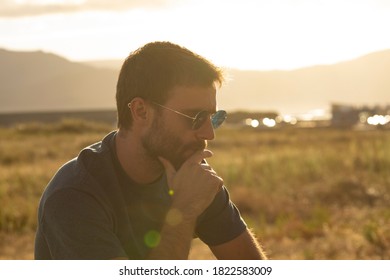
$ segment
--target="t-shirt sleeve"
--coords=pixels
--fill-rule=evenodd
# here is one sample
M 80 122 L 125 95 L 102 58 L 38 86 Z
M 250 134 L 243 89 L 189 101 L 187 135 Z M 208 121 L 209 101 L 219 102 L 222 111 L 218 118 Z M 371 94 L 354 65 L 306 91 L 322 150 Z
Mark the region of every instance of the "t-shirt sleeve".
M 109 215 L 104 209 L 91 195 L 72 189 L 68 189 L 58 191 L 50 196 L 45 202 L 41 219 L 40 226 L 53 259 L 109 259 L 121 257 L 127 257 L 119 240 L 113 230 L 113 222 Z
M 211 204 L 202 214 L 198 219 L 198 223 L 196 229 L 196 234 L 202 241 L 211 246 L 222 244 L 231 240 L 240 235 L 247 227 L 237 208 L 230 199 L 227 189 L 224 186 L 221 191 L 216 196 Z

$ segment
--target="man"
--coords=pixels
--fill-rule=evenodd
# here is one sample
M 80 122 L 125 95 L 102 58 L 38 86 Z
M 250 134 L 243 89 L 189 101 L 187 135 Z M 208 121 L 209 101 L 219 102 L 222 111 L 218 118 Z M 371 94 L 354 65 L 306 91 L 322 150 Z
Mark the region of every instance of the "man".
M 109 134 L 100 142 L 82 150 L 78 156 L 60 168 L 47 187 L 41 199 L 38 216 L 39 220 L 35 244 L 35 259 L 188 259 L 192 238 L 198 237 L 207 244 L 218 259 L 264 259 L 265 255 L 242 219 L 235 205 L 231 202 L 223 181 L 206 161 L 213 153 L 206 149 L 207 141 L 214 139 L 214 131 L 226 118 L 225 111 L 217 111 L 216 100 L 216 85 L 220 85 L 223 79 L 221 71 L 205 59 L 180 46 L 167 42 L 155 42 L 146 45 L 131 54 L 123 64 L 117 85 L 118 130 Z

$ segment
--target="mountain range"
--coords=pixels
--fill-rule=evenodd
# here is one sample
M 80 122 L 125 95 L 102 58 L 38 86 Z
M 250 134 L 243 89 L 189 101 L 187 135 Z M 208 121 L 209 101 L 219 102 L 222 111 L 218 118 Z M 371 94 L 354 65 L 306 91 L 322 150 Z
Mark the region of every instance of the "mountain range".
M 72 62 L 56 55 L 40 52 L 13 52 L 4 50 L 0 50 L 0 112 L 19 112 L 72 110 L 97 109 L 114 108 L 115 104 L 115 88 L 118 71 L 107 69 L 101 69 L 80 63 Z
M 328 110 L 331 104 L 344 104 L 358 106 L 390 105 L 390 49 L 366 55 L 355 59 L 330 65 L 322 65 L 287 71 L 245 71 L 230 69 L 225 69 L 227 80 L 218 94 L 219 107 L 232 111 L 242 110 L 249 111 L 272 111 L 292 115 L 302 114 L 315 109 Z M 73 62 L 56 55 L 39 51 L 35 52 L 18 52 L 0 49 L 0 112 L 25 112 L 48 111 L 114 109 L 116 83 L 121 63 L 120 61 Z

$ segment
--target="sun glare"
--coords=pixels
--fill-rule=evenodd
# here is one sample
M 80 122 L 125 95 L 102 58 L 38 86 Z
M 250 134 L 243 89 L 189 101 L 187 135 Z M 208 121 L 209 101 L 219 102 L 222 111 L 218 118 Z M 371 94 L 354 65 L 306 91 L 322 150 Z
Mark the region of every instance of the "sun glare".
M 148 9 L 139 7 L 128 10 L 92 11 L 85 8 L 77 12 L 51 14 L 15 19 L 0 19 L 0 47 L 15 49 L 39 49 L 59 54 L 73 60 L 123 59 L 129 52 L 150 41 L 167 40 L 180 44 L 204 56 L 220 66 L 245 70 L 289 70 L 319 64 L 330 64 L 364 55 L 374 51 L 390 48 L 390 36 L 387 36 L 387 28 L 390 24 L 389 7 L 374 6 L 373 1 L 298 1 L 255 1 L 251 0 L 235 1 L 227 1 L 185 0 L 157 9 Z M 88 5 L 90 1 L 82 0 L 13 0 L 19 5 Z

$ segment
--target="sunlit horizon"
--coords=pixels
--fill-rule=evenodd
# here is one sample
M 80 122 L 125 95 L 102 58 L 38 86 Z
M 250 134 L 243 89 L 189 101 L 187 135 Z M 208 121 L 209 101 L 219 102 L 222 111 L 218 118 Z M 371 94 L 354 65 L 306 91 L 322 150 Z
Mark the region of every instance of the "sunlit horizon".
M 282 63 L 278 63 L 271 61 L 265 62 L 258 64 L 249 62 L 245 63 L 233 62 L 229 63 L 228 59 L 219 61 L 211 56 L 208 56 L 197 51 L 197 53 L 210 60 L 218 66 L 223 68 L 240 70 L 245 71 L 283 71 L 296 70 L 309 67 L 317 66 L 330 65 L 344 62 L 356 59 L 374 53 L 390 50 L 390 46 L 389 48 L 381 48 L 358 52 L 353 52 L 344 55 L 337 55 L 328 59 L 324 59 L 320 57 L 313 59 L 304 60 L 302 57 L 298 62 L 293 58 L 289 62 L 285 61 Z M 42 52 L 59 56 L 72 62 L 80 63 L 107 62 L 123 61 L 130 53 L 148 42 L 159 41 L 169 41 L 176 43 L 193 51 L 196 52 L 196 50 L 186 45 L 181 44 L 173 40 L 150 40 L 132 48 L 130 48 L 128 52 L 120 55 L 116 53 L 98 56 L 80 56 L 77 54 L 70 54 L 48 48 L 30 47 L 31 48 L 0 46 L 0 49 L 13 52 Z
M 225 1 L 164 0 L 137 2 L 81 0 L 9 0 L 0 15 L 0 48 L 19 51 L 42 51 L 56 54 L 72 61 L 122 60 L 132 51 L 146 43 L 154 41 L 170 41 L 183 46 L 209 59 L 219 66 L 244 70 L 290 70 L 317 65 L 332 64 L 353 59 L 374 52 L 390 49 L 390 38 L 387 34 L 390 23 L 390 3 L 381 0 L 335 1 L 282 0 L 270 1 L 237 0 Z

